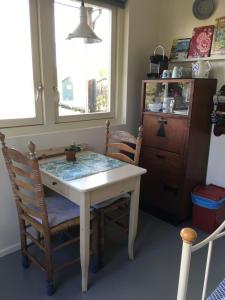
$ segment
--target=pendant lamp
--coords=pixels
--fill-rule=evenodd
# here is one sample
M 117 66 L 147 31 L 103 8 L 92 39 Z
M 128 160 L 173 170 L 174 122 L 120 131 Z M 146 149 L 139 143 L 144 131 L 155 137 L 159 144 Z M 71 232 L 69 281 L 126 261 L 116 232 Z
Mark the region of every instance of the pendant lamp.
M 67 39 L 72 40 L 70 39 L 77 38 L 84 39 L 84 42 L 87 43 L 97 43 L 102 41 L 95 33 L 89 25 L 88 26 L 87 19 L 87 9 L 84 5 L 84 1 L 82 0 L 80 10 L 80 23 L 74 31 L 68 35 Z

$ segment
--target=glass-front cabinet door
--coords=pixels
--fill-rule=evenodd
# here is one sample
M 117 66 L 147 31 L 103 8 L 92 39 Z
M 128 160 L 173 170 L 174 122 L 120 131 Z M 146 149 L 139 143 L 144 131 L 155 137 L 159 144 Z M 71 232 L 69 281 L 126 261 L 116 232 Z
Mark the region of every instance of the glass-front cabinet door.
M 162 81 L 152 80 L 150 81 L 145 81 L 144 86 L 144 111 L 151 112 L 160 112 L 172 114 L 184 115 L 188 115 L 190 102 L 192 94 L 192 81 Z

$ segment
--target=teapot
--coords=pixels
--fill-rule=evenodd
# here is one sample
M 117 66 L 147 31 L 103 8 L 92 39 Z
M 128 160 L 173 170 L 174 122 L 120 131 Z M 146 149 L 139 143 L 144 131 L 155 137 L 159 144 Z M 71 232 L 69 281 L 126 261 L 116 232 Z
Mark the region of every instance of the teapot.
M 195 78 L 208 78 L 209 76 L 209 72 L 211 71 L 212 67 L 209 61 L 203 61 L 199 59 L 196 63 L 192 63 L 192 77 Z

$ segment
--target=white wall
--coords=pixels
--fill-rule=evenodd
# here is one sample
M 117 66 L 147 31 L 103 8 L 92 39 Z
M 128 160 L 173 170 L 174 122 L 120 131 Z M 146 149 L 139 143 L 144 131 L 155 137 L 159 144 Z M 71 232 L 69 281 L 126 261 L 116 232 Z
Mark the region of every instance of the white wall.
M 169 55 L 173 39 L 191 37 L 193 27 L 215 24 L 215 19 L 224 15 L 225 9 L 225 0 L 216 0 L 217 5 L 216 10 L 210 19 L 204 20 L 198 20 L 193 16 L 192 11 L 193 0 L 160 0 L 160 15 L 157 28 L 158 32 L 158 43 L 164 45 Z M 211 138 L 207 177 L 207 182 L 217 184 L 225 187 L 225 163 L 224 159 L 225 147 L 225 136 L 215 137 L 212 133 Z M 218 79 L 218 88 L 225 84 L 225 60 L 223 61 L 212 62 L 213 70 L 211 77 Z
M 127 117 L 127 123 L 132 130 L 137 127 L 139 117 L 140 113 L 140 107 L 141 85 L 142 80 L 146 78 L 146 75 L 149 70 L 149 57 L 153 50 L 155 46 L 158 34 L 157 28 L 158 20 L 159 9 L 158 0 L 129 0 L 129 36 L 128 47 L 129 51 L 128 62 L 128 68 L 127 103 L 129 110 Z
M 141 80 L 145 77 L 147 70 L 149 53 L 151 53 L 158 33 L 155 31 L 158 11 L 157 0 L 129 0 L 129 6 L 126 12 L 126 23 L 127 33 L 126 42 L 128 45 L 126 52 L 124 64 L 126 65 L 128 73 L 127 78 L 127 91 L 124 95 L 125 100 L 127 98 L 127 119 L 125 127 L 129 130 L 133 132 L 137 131 L 138 120 L 139 116 Z M 102 126 L 88 129 L 73 130 L 50 133 L 43 133 L 16 137 L 7 139 L 7 143 L 11 146 L 25 151 L 27 143 L 31 140 L 38 145 L 38 149 L 66 145 L 74 141 L 82 143 L 84 142 L 90 144 L 96 151 L 102 151 L 103 137 L 104 130 Z M 0 156 L 0 257 L 19 248 L 18 227 L 15 205 L 13 201 L 13 197 L 9 183 L 8 177 L 1 153 Z M 73 127 L 76 128 L 76 122 Z

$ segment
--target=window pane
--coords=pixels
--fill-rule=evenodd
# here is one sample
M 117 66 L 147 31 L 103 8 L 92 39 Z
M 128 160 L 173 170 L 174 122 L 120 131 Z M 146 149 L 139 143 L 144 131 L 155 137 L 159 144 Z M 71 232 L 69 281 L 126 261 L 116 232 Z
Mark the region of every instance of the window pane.
M 72 32 L 79 23 L 79 13 L 80 1 L 58 0 L 55 3 L 55 28 L 56 50 L 57 71 L 58 89 L 60 94 L 59 109 L 59 116 L 74 115 L 101 112 L 110 112 L 110 79 L 111 41 L 111 11 L 101 7 L 91 6 L 85 2 L 85 6 L 89 8 L 91 18 L 95 33 L 102 39 L 102 42 L 94 44 L 86 44 L 82 41 L 78 40 L 66 40 L 68 34 Z
M 34 91 L 33 78 L 32 59 L 31 44 L 30 21 L 29 4 L 29 0 L 9 0 L 0 2 L 0 34 L 1 38 L 0 59 L 0 78 L 1 86 L 0 109 L 0 120 L 12 119 L 29 118 L 35 117 L 35 110 Z

